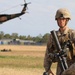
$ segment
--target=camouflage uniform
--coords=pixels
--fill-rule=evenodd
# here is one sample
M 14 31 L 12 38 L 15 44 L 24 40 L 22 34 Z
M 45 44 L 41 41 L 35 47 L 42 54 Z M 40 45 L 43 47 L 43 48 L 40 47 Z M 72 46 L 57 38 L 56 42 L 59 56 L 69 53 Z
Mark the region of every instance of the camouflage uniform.
M 73 49 L 73 51 L 71 51 L 68 49 L 64 49 L 67 50 L 68 50 L 67 57 L 67 61 L 68 65 L 69 66 L 75 62 L 75 51 L 74 47 L 75 43 L 75 31 L 71 29 L 70 29 L 67 27 L 65 31 L 62 33 L 61 34 L 60 30 L 56 31 L 56 33 L 58 37 L 58 39 L 63 50 L 64 45 L 63 45 L 65 41 L 66 43 L 69 39 L 72 43 Z M 53 40 L 53 39 L 51 34 L 50 33 L 48 44 L 47 42 L 47 47 L 44 60 L 44 66 L 47 73 L 50 68 L 53 62 L 58 62 L 57 67 L 57 71 L 56 75 L 61 75 L 59 74 L 63 71 L 61 71 L 60 63 L 57 58 L 51 57 L 50 58 L 49 53 L 54 53 L 52 54 L 57 53 L 59 52 L 57 51 Z
M 67 51 L 67 60 L 68 66 L 69 66 L 75 62 L 75 48 L 74 48 L 75 44 L 75 30 L 71 29 L 67 27 L 65 31 L 61 33 L 60 30 L 56 31 L 57 36 L 61 46 L 61 48 Z M 60 63 L 58 59 L 51 56 L 51 52 L 53 54 L 58 53 L 58 50 L 56 50 L 56 45 L 55 47 L 54 41 L 51 34 L 50 33 L 48 44 L 47 42 L 47 47 L 44 60 L 44 67 L 47 73 L 49 71 L 53 62 L 59 62 L 57 64 L 57 68 L 56 75 L 61 75 L 62 70 L 61 72 L 61 70 Z M 55 20 L 56 20 L 61 17 L 62 18 L 64 18 L 71 19 L 70 15 L 68 11 L 64 9 L 60 9 L 59 11 L 58 9 L 56 16 L 55 15 Z M 72 44 L 73 48 L 73 49 L 69 48 L 64 49 L 64 43 L 68 41 L 69 40 L 70 40 Z M 49 56 L 49 54 L 50 54 L 50 55 Z
M 66 70 L 61 74 L 63 75 L 75 75 L 75 63 L 73 64 Z

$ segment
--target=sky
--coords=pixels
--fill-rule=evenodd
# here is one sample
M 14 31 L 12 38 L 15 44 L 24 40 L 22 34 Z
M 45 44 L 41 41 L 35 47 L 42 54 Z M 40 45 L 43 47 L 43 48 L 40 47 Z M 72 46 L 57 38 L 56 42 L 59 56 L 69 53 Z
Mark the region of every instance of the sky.
M 18 18 L 13 19 L 3 23 L 4 24 L 0 24 L 0 31 L 2 31 L 6 34 L 18 33 L 18 35 L 23 35 L 27 36 L 29 35 L 35 37 L 33 36 L 38 36 L 40 33 L 43 37 L 44 34 L 49 33 L 50 33 L 50 31 L 54 30 L 58 30 L 57 22 L 55 21 L 55 17 L 56 11 L 60 8 L 66 8 L 70 11 L 72 19 L 69 21 L 68 26 L 73 29 L 75 28 L 75 0 L 26 0 L 26 3 L 31 2 L 31 4 L 29 4 L 27 9 L 26 14 L 25 14 L 20 17 L 21 19 L 21 20 Z M 23 7 L 22 4 L 24 4 L 24 0 L 0 0 L 0 8 L 1 6 L 0 10 L 0 14 L 9 14 L 20 13 Z

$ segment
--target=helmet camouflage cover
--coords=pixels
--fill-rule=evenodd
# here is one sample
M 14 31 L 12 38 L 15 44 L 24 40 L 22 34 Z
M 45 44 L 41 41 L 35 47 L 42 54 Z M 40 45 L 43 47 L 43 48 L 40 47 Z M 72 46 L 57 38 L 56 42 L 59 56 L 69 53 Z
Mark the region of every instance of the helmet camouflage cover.
M 71 19 L 71 17 L 70 13 L 67 9 L 63 8 L 59 8 L 61 9 L 58 9 L 55 16 L 55 20 L 57 20 L 59 18 L 66 18 Z

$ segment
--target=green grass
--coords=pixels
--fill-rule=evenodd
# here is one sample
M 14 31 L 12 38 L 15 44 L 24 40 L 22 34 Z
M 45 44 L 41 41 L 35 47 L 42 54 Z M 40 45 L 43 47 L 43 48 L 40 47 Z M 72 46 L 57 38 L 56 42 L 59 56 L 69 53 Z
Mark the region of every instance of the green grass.
M 43 57 L 39 57 L 27 56 L 0 56 L 0 67 L 7 67 L 20 68 L 37 68 L 35 67 L 39 68 L 43 68 Z

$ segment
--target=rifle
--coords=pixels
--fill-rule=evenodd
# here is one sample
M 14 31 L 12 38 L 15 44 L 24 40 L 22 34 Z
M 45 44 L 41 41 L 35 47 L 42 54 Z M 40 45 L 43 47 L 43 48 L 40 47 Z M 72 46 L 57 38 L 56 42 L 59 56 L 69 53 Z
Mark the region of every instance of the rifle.
M 60 52 L 56 54 L 60 62 L 60 65 L 62 69 L 62 71 L 66 71 L 64 70 L 68 69 L 67 60 L 66 62 L 66 57 L 64 55 L 65 52 L 64 51 L 61 47 L 57 36 L 55 31 L 53 31 L 55 30 L 51 31 L 52 36 L 56 46 L 56 49 Z

